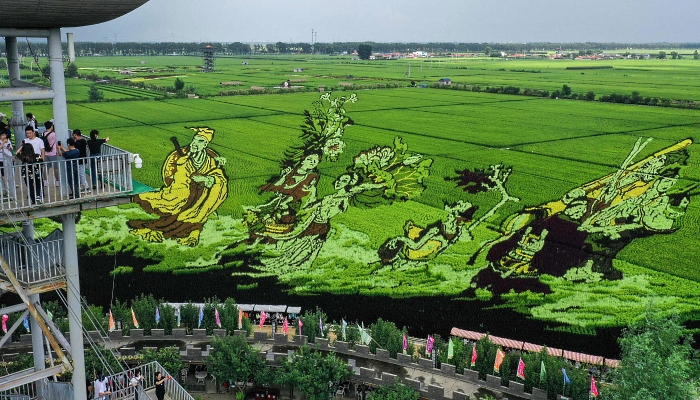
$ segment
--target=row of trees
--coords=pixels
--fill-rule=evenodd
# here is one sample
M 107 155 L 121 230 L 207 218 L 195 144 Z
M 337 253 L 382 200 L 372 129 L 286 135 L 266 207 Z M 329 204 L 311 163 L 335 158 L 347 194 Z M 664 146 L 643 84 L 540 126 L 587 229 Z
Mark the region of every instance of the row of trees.
M 103 55 L 169 55 L 174 54 L 201 55 L 205 45 L 211 45 L 217 54 L 228 55 L 237 55 L 259 53 L 290 54 L 302 53 L 307 54 L 311 53 L 330 54 L 346 51 L 351 52 L 358 49 L 362 42 L 345 42 L 321 43 L 291 42 L 262 43 L 252 44 L 239 42 L 223 43 L 181 42 L 103 42 L 75 42 L 76 54 L 83 56 L 98 54 Z M 396 42 L 390 43 L 369 42 L 374 49 L 381 52 L 412 51 L 443 52 L 472 52 L 489 53 L 502 51 L 507 52 L 528 53 L 553 51 L 580 52 L 584 54 L 596 53 L 605 50 L 615 50 L 629 48 L 644 50 L 692 50 L 700 48 L 700 43 L 561 43 L 543 42 L 521 43 L 455 43 L 451 42 L 409 43 Z M 18 42 L 19 52 L 26 55 L 35 54 L 43 56 L 48 52 L 47 44 L 42 42 L 31 43 L 31 50 L 25 42 Z M 5 52 L 5 44 L 0 42 L 0 52 Z M 64 43 L 64 54 L 68 45 Z

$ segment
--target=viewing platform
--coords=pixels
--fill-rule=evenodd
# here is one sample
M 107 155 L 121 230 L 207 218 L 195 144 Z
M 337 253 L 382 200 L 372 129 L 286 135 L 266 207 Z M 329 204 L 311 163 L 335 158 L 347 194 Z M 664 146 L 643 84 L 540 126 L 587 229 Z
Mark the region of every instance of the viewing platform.
M 0 190 L 0 224 L 9 224 L 37 218 L 59 216 L 63 214 L 79 212 L 88 209 L 93 209 L 129 203 L 134 192 L 134 187 L 142 187 L 132 179 L 132 164 L 135 155 L 126 151 L 103 143 L 101 156 L 80 159 L 84 162 L 75 166 L 75 161 L 62 160 L 55 162 L 43 162 L 30 165 L 17 164 L 16 158 L 14 165 L 3 167 L 2 190 Z M 73 175 L 78 168 L 86 169 L 85 175 L 88 185 L 88 190 L 79 190 L 80 184 L 78 177 Z M 52 167 L 56 167 L 58 171 L 57 180 Z M 97 175 L 94 186 L 92 174 Z M 142 191 L 147 191 L 151 189 L 143 187 Z M 75 181 L 70 182 L 69 177 Z

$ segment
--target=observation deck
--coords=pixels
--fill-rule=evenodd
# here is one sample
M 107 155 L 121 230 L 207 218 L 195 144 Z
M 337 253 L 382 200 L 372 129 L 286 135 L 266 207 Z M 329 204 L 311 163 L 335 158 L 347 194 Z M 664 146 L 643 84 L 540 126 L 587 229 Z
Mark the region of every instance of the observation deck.
M 145 4 L 149 0 L 86 0 L 76 1 L 54 0 L 13 0 L 10 7 L 3 7 L 3 28 L 23 28 L 28 29 L 36 27 L 47 28 L 59 28 L 85 26 L 106 22 L 122 16 Z
M 132 177 L 131 165 L 134 155 L 126 151 L 107 144 L 102 144 L 102 155 L 82 159 L 84 163 L 75 165 L 75 161 L 42 162 L 29 165 L 17 164 L 3 167 L 4 171 L 0 193 L 0 224 L 9 224 L 42 217 L 53 217 L 68 213 L 129 203 L 133 194 L 134 184 Z M 86 170 L 85 176 L 90 189 L 86 191 L 79 191 L 80 184 L 78 177 L 73 175 L 78 167 Z M 60 176 L 57 180 L 51 167 L 52 164 L 57 167 Z M 92 185 L 93 172 L 96 176 L 96 186 Z

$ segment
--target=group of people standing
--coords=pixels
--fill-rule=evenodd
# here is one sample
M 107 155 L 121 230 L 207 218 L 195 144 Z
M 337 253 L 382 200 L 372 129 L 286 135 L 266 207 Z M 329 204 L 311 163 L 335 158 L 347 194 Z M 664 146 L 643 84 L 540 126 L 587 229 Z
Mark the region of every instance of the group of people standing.
M 124 392 L 126 389 L 133 390 L 134 400 L 139 400 L 139 388 L 143 389 L 144 381 L 144 377 L 140 369 L 136 369 L 133 373 L 128 375 L 128 382 L 122 378 L 119 382 L 114 382 L 100 372 L 96 374 L 94 382 L 87 382 L 88 398 L 96 400 L 110 400 L 113 396 L 113 394 L 120 393 L 120 397 L 124 397 Z M 155 393 L 158 400 L 164 400 L 165 390 L 165 382 L 171 379 L 170 375 L 165 376 L 160 372 L 156 372 L 153 382 L 155 386 Z
M 25 128 L 25 138 L 14 154 L 10 133 L 7 129 L 0 129 L 0 171 L 4 195 L 11 200 L 16 199 L 14 188 L 16 190 L 13 164 L 15 160 L 22 166 L 18 169 L 22 179 L 28 190 L 29 199 L 32 204 L 40 203 L 44 200 L 45 188 L 50 185 L 48 169 L 53 169 L 54 183 L 55 187 L 61 187 L 61 179 L 59 169 L 59 161 L 69 161 L 66 165 L 67 188 L 69 193 L 69 198 L 78 198 L 83 194 L 89 193 L 97 188 L 98 163 L 96 157 L 101 156 L 101 146 L 110 138 L 100 139 L 98 130 L 92 130 L 90 134 L 90 140 L 86 140 L 79 129 L 73 130 L 70 137 L 66 140 L 65 147 L 57 138 L 53 121 L 48 121 L 43 124 L 45 129 L 41 134 L 36 126 L 36 119 L 30 112 L 27 116 L 27 124 Z M 91 185 L 86 178 L 86 167 L 90 168 Z M 1 112 L 0 123 L 4 116 Z

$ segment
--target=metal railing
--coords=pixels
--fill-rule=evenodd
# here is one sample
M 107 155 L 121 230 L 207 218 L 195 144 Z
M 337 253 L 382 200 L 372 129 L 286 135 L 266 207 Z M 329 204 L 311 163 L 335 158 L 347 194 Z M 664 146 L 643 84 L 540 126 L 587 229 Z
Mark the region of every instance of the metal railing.
M 65 273 L 65 269 L 63 265 L 63 239 L 57 235 L 50 235 L 57 238 L 52 239 L 46 239 L 27 244 L 22 237 L 15 233 L 10 233 L 0 236 L 0 252 L 10 268 L 20 283 L 28 286 L 37 282 L 51 281 L 55 279 L 64 277 Z M 4 271 L 0 270 L 0 277 L 5 277 Z
M 103 197 L 127 194 L 132 191 L 131 154 L 125 151 L 109 145 L 103 145 L 104 154 L 76 160 L 64 160 L 22 164 L 16 159 L 4 159 L 0 172 L 0 210 L 8 212 L 22 211 L 41 206 L 61 205 Z
M 0 400 L 34 400 L 40 397 L 39 393 L 47 393 L 48 387 L 48 380 L 44 378 L 35 381 L 22 384 L 0 392 Z M 33 367 L 28 369 L 4 376 L 3 378 L 6 379 L 15 375 L 23 375 L 34 371 Z
M 112 394 L 109 400 L 129 399 L 133 397 L 136 391 L 139 399 L 149 400 L 150 398 L 146 392 L 155 388 L 155 375 L 159 372 L 164 376 L 171 375 L 156 361 L 154 361 L 143 365 L 131 368 L 125 371 L 116 373 L 107 377 L 113 388 Z M 176 376 L 164 382 L 166 397 L 172 400 L 195 400 L 178 382 Z M 137 370 L 141 371 L 143 379 L 138 387 L 131 386 L 130 382 L 131 378 L 135 376 Z

